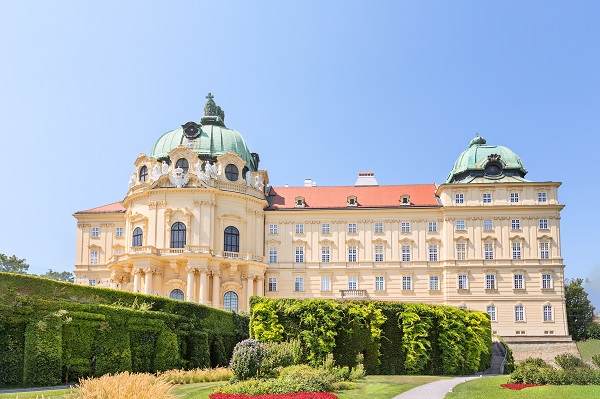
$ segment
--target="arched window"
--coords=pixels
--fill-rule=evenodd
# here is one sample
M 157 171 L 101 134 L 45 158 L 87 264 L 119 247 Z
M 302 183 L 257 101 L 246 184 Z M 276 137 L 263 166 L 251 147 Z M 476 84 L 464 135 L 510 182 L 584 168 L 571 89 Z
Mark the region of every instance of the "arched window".
M 169 297 L 170 299 L 179 300 L 184 300 L 184 294 L 182 290 L 178 289 L 175 289 L 170 292 Z
M 239 176 L 239 172 L 237 167 L 236 166 L 232 164 L 228 164 L 225 169 L 225 174 L 227 179 L 231 181 L 237 181 Z
M 140 169 L 139 174 L 139 181 L 143 183 L 147 181 L 148 173 L 148 169 L 146 166 L 142 166 Z
M 135 247 L 142 246 L 142 240 L 143 236 L 142 229 L 139 227 L 138 227 L 134 229 L 133 234 L 132 246 Z
M 224 310 L 237 312 L 238 310 L 238 295 L 234 292 L 230 291 L 224 294 Z
M 224 236 L 224 251 L 235 252 L 239 252 L 239 233 L 238 229 L 232 226 L 230 226 L 225 229 Z
M 184 224 L 180 222 L 175 222 L 171 227 L 171 243 L 170 248 L 184 248 L 186 241 L 186 228 Z
M 182 158 L 183 159 L 179 159 L 176 164 L 176 168 L 180 168 L 184 170 L 182 171 L 186 174 L 188 173 L 189 165 L 188 161 L 186 159 Z

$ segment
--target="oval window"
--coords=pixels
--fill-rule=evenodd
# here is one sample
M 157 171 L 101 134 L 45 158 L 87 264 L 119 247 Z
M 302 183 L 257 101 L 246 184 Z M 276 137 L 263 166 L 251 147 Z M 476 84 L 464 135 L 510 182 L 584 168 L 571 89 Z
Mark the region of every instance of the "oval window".
M 231 181 L 237 181 L 238 179 L 239 173 L 238 169 L 235 165 L 231 164 L 230 164 L 226 166 L 225 171 L 226 178 Z

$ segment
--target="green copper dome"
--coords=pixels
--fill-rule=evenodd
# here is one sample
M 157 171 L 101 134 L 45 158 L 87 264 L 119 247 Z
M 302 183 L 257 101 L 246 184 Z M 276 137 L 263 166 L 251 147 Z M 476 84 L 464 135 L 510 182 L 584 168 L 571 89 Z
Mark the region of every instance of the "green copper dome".
M 527 172 L 519 156 L 507 147 L 494 145 L 487 145 L 486 141 L 483 137 L 477 136 L 470 143 L 468 148 L 462 152 L 456 161 L 452 170 L 447 178 L 446 183 L 492 182 L 507 178 L 513 181 L 526 181 L 524 178 Z
M 224 121 L 224 112 L 214 102 L 209 92 L 201 123 L 189 122 L 174 130 L 167 132 L 159 138 L 152 149 L 151 156 L 157 159 L 163 159 L 167 157 L 169 152 L 181 145 L 197 153 L 201 159 L 215 161 L 217 157 L 232 152 L 241 157 L 245 162 L 249 170 L 254 171 L 258 170 L 259 154 L 251 153 L 240 133 L 225 126 Z

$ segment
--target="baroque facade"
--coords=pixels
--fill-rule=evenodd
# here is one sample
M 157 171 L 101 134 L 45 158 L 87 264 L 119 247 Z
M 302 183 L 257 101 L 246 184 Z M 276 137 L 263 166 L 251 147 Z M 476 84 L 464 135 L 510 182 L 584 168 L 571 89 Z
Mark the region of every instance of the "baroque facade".
M 209 94 L 200 123 L 189 122 L 159 138 L 149 156 L 142 154 L 137 158 L 127 194 L 122 201 L 73 214 L 77 220 L 77 259 L 74 271 L 76 282 L 186 300 L 228 310 L 247 311 L 249 296 L 304 298 L 353 298 L 415 302 L 450 305 L 489 312 L 494 334 L 509 338 L 555 339 L 568 336 L 564 298 L 564 266 L 560 251 L 560 205 L 557 182 L 529 182 L 521 159 L 507 147 L 487 144 L 484 138 L 476 136 L 457 160 L 444 184 L 379 186 L 372 172 L 360 173 L 354 186 L 318 187 L 308 179 L 301 187 L 271 187 L 267 171 L 259 169 L 259 154 L 251 153 L 241 135 L 225 126 L 224 113 Z

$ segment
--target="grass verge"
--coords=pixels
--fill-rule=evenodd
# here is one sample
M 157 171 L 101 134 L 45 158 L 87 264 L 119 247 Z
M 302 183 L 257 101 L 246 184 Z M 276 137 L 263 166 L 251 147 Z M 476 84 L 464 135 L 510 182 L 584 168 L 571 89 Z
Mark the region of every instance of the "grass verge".
M 41 399 L 43 394 L 44 399 L 64 399 L 64 396 L 72 391 L 69 389 L 61 389 L 57 390 L 51 390 L 43 391 L 27 392 L 4 394 L 0 394 L 0 399 L 37 399 L 35 398 Z
M 355 389 L 334 392 L 341 399 L 390 399 L 399 394 L 421 385 L 448 377 L 425 376 L 389 375 L 372 375 L 365 378 L 354 383 Z
M 577 346 L 581 355 L 585 359 L 591 359 L 593 355 L 600 354 L 600 340 L 595 339 L 591 339 L 586 341 L 577 342 Z

